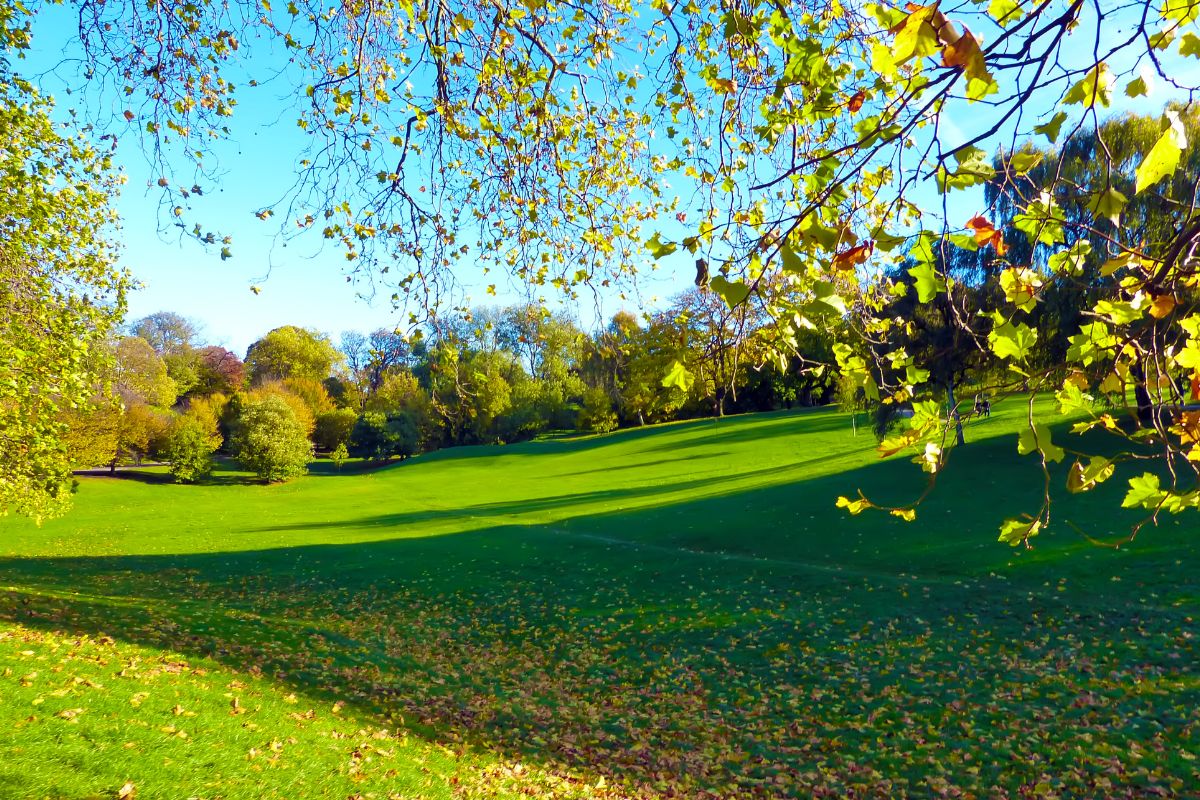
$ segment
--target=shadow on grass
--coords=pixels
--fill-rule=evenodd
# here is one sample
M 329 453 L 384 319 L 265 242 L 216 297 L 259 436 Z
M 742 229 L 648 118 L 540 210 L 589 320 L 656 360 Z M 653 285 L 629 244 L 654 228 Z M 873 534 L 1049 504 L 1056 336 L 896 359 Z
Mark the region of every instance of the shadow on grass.
M 1067 796 L 1104 795 L 1096 779 L 1135 789 L 1140 778 L 1109 758 L 1147 740 L 1137 767 L 1191 781 L 1191 764 L 1162 755 L 1185 751 L 1200 720 L 1196 639 L 1181 636 L 1191 609 L 1143 605 L 1147 597 L 1135 583 L 1109 584 L 1104 574 L 1066 596 L 1041 584 L 1057 575 L 1043 564 L 1019 581 L 990 577 L 1009 557 L 991 533 L 970 531 L 962 516 L 982 517 L 1036 499 L 1037 487 L 1012 489 L 1012 442 L 978 445 L 912 527 L 885 516 L 846 518 L 831 499 L 857 486 L 898 495 L 919 487 L 910 464 L 893 461 L 811 481 L 717 492 L 703 499 L 625 512 L 571 515 L 552 526 L 497 526 L 439 537 L 209 554 L 78 558 L 0 559 L 0 619 L 41 628 L 112 636 L 264 674 L 317 700 L 343 700 L 439 743 L 476 745 L 519 759 L 555 764 L 681 797 L 927 796 L 947 786 L 972 794 L 1021 793 L 1050 773 Z M 1141 581 L 1195 582 L 1196 551 L 1178 548 L 1152 561 Z M 690 486 L 685 484 L 562 495 L 540 501 L 555 510 Z M 394 525 L 402 515 L 383 514 L 321 526 Z M 488 504 L 455 512 L 506 513 L 517 504 Z M 1082 578 L 1119 563 L 1110 561 L 1072 570 Z M 1130 689 L 1135 682 L 1175 688 L 1162 692 Z M 930 763 L 938 764 L 941 784 L 929 781 Z

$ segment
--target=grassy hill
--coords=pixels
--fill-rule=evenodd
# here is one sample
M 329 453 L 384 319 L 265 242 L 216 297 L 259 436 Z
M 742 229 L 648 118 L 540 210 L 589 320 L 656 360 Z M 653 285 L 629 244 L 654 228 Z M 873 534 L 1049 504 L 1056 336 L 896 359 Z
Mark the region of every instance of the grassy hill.
M 229 471 L 207 486 L 175 486 L 148 476 L 84 479 L 72 514 L 38 528 L 22 520 L 0 519 L 0 797 L 260 798 L 679 797 L 1117 796 L 1186 795 L 1195 788 L 1200 689 L 1194 619 L 1200 594 L 1195 517 L 1170 518 L 1121 549 L 1097 547 L 1061 523 L 1026 552 L 995 543 L 1001 517 L 1038 508 L 1039 476 L 1014 451 L 1020 409 L 1002 409 L 968 428 L 969 443 L 912 525 L 877 513 L 848 518 L 833 501 L 860 488 L 882 500 L 904 501 L 920 491 L 920 473 L 903 459 L 878 460 L 869 434 L 852 437 L 846 415 L 825 411 L 756 415 L 496 448 L 461 448 L 373 472 L 319 473 L 291 484 L 264 487 Z M 1117 538 L 1135 521 L 1117 510 L 1121 486 L 1064 500 L 1057 513 L 1096 538 Z

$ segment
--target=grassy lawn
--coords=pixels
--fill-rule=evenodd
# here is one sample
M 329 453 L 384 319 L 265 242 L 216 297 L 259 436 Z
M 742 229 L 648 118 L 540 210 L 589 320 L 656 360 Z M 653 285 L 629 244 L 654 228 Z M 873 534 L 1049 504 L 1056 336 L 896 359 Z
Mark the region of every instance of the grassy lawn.
M 860 488 L 884 502 L 919 493 L 920 473 L 904 459 L 878 460 L 869 433 L 852 438 L 847 416 L 827 411 L 757 415 L 497 448 L 462 448 L 377 471 L 321 472 L 291 484 L 266 487 L 225 472 L 213 486 L 177 486 L 135 476 L 84 479 L 72 514 L 38 528 L 22 520 L 0 519 L 0 797 L 113 797 L 162 798 L 643 798 L 1197 796 L 1200 675 L 1194 623 L 1200 593 L 1195 516 L 1168 518 L 1122 549 L 1099 548 L 1060 523 L 1025 552 L 995 543 L 1001 517 L 1037 509 L 1040 481 L 1011 438 L 1022 409 L 998 406 L 993 417 L 968 427 L 969 442 L 912 525 L 878 513 L 848 518 L 833 501 Z M 1098 539 L 1116 539 L 1136 520 L 1118 510 L 1122 480 L 1065 500 L 1056 512 Z

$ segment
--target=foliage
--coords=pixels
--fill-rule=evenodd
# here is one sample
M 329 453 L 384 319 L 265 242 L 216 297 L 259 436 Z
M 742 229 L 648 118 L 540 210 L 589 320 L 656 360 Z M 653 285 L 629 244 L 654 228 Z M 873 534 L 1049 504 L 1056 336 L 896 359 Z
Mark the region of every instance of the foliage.
M 349 453 L 346 446 L 345 441 L 338 443 L 337 447 L 330 453 L 330 459 L 336 469 L 340 470 L 349 457 Z
M 598 388 L 591 388 L 584 393 L 583 401 L 578 420 L 578 426 L 580 430 L 595 433 L 606 433 L 617 428 L 618 421 L 611 399 L 605 390 Z
M 415 454 L 419 444 L 419 433 L 415 421 L 406 412 L 400 412 L 389 415 L 367 411 L 355 423 L 350 439 L 349 453 L 354 456 L 377 461 L 385 461 L 394 455 L 403 459 Z
M 184 353 L 193 349 L 199 338 L 199 325 L 176 312 L 160 311 L 139 319 L 128 326 L 131 335 L 145 340 L 159 356 Z
M 214 419 L 189 413 L 180 416 L 172 423 L 166 442 L 163 455 L 169 466 L 169 472 L 177 482 L 192 483 L 207 477 L 212 473 L 213 467 L 212 455 L 222 442 Z
M 298 379 L 319 382 L 324 380 L 342 360 L 342 356 L 324 334 L 295 326 L 287 325 L 272 330 L 248 347 L 245 364 L 252 383 Z
M 311 231 L 342 246 L 349 261 L 429 308 L 453 294 L 455 270 L 465 264 L 506 271 L 533 287 L 552 285 L 574 297 L 581 286 L 613 287 L 645 271 L 645 258 L 695 262 L 696 280 L 731 308 L 754 305 L 773 320 L 761 342 L 781 358 L 795 353 L 798 330 L 845 322 L 836 362 L 872 399 L 935 401 L 949 386 L 932 378 L 938 359 L 905 351 L 907 319 L 887 313 L 898 293 L 912 291 L 919 306 L 963 307 L 950 252 L 982 253 L 1006 298 L 992 316 L 949 315 L 948 324 L 1004 368 L 988 390 L 995 395 L 1067 393 L 1066 414 L 1093 403 L 1073 375 L 1096 367 L 1140 395 L 1132 431 L 1092 421 L 1113 437 L 1122 481 L 1139 480 L 1142 439 L 1162 442 L 1162 464 L 1181 464 L 1145 516 L 1200 507 L 1200 458 L 1178 406 L 1200 364 L 1196 313 L 1197 173 L 1185 166 L 1192 112 L 1173 106 L 1148 130 L 1105 147 L 1104 116 L 1116 96 L 1148 97 L 1155 82 L 1182 98 L 1200 89 L 1184 65 L 1199 53 L 1195 5 L 1178 1 L 1132 7 L 1110 2 L 1025 5 L 1005 0 L 945 8 L 938 4 L 746 3 L 742 5 L 646 3 L 461 3 L 451 13 L 419 13 L 403 3 L 354 7 L 330 25 L 324 5 L 300 0 L 275 10 L 236 3 L 237 15 L 191 6 L 165 22 L 134 2 L 109 3 L 80 20 L 87 79 L 121 98 L 166 175 L 208 173 L 202 141 L 227 135 L 240 91 L 225 75 L 240 57 L 238 40 L 260 35 L 281 39 L 306 98 L 296 121 L 309 138 L 294 191 L 280 202 L 282 230 Z M 1037 364 L 1037 304 L 1081 280 L 1088 255 L 1102 253 L 1107 282 L 1092 286 L 1077 320 L 1060 315 L 1066 363 Z M 648 374 L 633 376 L 620 402 L 625 421 L 663 416 L 674 401 L 657 393 Z M 1038 171 L 1042 156 L 1026 142 L 1069 152 L 1094 141 L 1084 183 L 1059 170 Z M 944 424 L 932 420 L 905 445 L 919 457 L 941 447 L 933 476 L 948 462 Z M 1119 224 L 1156 196 L 1169 211 L 1147 226 Z M 452 442 L 469 438 L 457 411 L 447 416 Z M 1062 196 L 1085 198 L 1085 214 L 1068 213 Z M 1011 229 L 1000 223 L 998 196 L 1009 196 Z M 1049 526 L 1050 494 L 1030 516 Z M 216 245 L 220 237 L 197 226 L 195 236 Z M 492 400 L 504 393 L 487 372 Z M 675 372 L 673 392 L 689 381 Z M 1085 461 L 1100 451 L 1071 452 Z
M 316 419 L 312 407 L 306 399 L 295 393 L 284 380 L 270 380 L 260 384 L 246 394 L 250 399 L 261 399 L 269 397 L 276 397 L 284 401 L 291 409 L 296 420 L 310 437 L 315 429 Z
M 232 440 L 234 455 L 244 467 L 269 483 L 286 481 L 304 474 L 312 457 L 312 445 L 308 438 L 308 431 L 285 398 L 275 393 L 247 398 L 240 406 Z
M 42 519 L 63 513 L 70 501 L 72 456 L 64 446 L 66 420 L 86 411 L 96 392 L 104 362 L 98 351 L 124 313 L 129 276 L 117 268 L 111 234 L 116 218 L 111 205 L 121 178 L 111 170 L 111 153 L 104 145 L 51 122 L 51 103 L 26 82 L 8 73 L 7 62 L 0 58 L 0 456 L 0 514 L 14 512 Z M 27 37 L 6 13 L 0 13 L 0 45 L 22 47 Z
M 358 414 L 354 410 L 346 408 L 340 408 L 321 413 L 316 419 L 312 437 L 317 449 L 329 452 L 334 450 L 350 441 L 352 431 L 358 418 Z
M 218 346 L 205 346 L 198 351 L 197 379 L 196 392 L 201 395 L 218 393 L 230 394 L 241 389 L 245 381 L 245 366 L 235 353 Z

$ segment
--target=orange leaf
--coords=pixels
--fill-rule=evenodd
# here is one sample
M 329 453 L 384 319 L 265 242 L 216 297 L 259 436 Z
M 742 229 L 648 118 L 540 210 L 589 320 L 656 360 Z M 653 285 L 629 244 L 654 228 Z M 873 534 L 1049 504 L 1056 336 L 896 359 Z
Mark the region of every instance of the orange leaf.
M 860 245 L 850 248 L 835 255 L 833 262 L 834 267 L 840 269 L 848 269 L 852 268 L 856 265 L 864 263 L 873 253 L 874 245 L 873 241 L 868 241 Z
M 127 109 L 124 113 L 124 118 L 128 121 L 133 121 L 135 114 L 131 111 Z
M 946 44 L 943 50 L 943 62 L 946 67 L 962 67 L 968 78 L 986 80 L 988 76 L 985 60 L 978 41 L 969 30 L 964 30 L 963 34 L 956 40 Z
M 1170 295 L 1165 294 L 1155 297 L 1149 309 L 1150 315 L 1157 319 L 1163 319 L 1176 307 L 1176 301 L 1174 297 Z
M 1002 232 L 994 228 L 991 222 L 980 214 L 967 221 L 966 226 L 972 230 L 977 244 L 985 246 L 991 244 L 995 249 L 998 257 L 1003 257 L 1007 251 L 1007 247 L 1004 241 Z
M 852 96 L 848 102 L 848 110 L 852 113 L 857 113 L 862 107 L 866 98 L 865 94 L 861 89 Z

